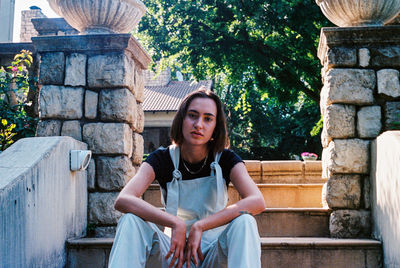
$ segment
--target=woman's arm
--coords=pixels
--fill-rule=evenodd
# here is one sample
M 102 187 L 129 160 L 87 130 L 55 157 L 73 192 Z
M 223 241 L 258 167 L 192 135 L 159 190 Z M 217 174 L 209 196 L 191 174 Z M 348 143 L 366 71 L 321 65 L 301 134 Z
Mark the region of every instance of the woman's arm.
M 166 259 L 173 254 L 173 258 L 170 267 L 174 264 L 176 259 L 179 259 L 179 263 L 177 267 L 182 267 L 184 260 L 184 251 L 186 236 L 186 226 L 184 221 L 175 216 L 169 214 L 155 207 L 142 199 L 140 198 L 155 178 L 155 174 L 152 166 L 145 162 L 141 166 L 136 174 L 121 191 L 116 200 L 114 206 L 116 209 L 124 213 L 132 213 L 140 217 L 145 220 L 164 226 L 171 227 L 172 231 L 171 244 L 170 250 L 167 255 Z
M 233 167 L 230 173 L 231 181 L 239 193 L 242 199 L 220 211 L 206 218 L 200 220 L 193 224 L 188 237 L 188 250 L 186 258 L 188 262 L 192 257 L 197 266 L 197 255 L 201 258 L 200 243 L 202 232 L 224 225 L 244 213 L 255 215 L 261 213 L 265 208 L 265 202 L 261 192 L 249 175 L 245 166 L 244 163 L 240 162 Z

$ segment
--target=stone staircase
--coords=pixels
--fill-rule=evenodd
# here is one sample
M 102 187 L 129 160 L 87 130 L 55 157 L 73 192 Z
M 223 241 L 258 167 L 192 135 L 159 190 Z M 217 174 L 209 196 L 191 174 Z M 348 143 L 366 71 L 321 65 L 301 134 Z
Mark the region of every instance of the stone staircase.
M 374 268 L 382 266 L 382 246 L 379 241 L 368 239 L 335 239 L 329 237 L 329 221 L 330 209 L 322 208 L 321 197 L 321 192 L 324 181 L 321 177 L 321 161 L 310 162 L 292 161 L 246 161 L 246 166 L 251 176 L 258 186 L 263 194 L 268 208 L 263 212 L 255 217 L 257 222 L 261 238 L 262 256 L 262 267 L 283 268 L 307 267 L 362 268 Z M 113 240 L 112 238 L 84 238 L 68 241 L 67 245 L 69 249 L 68 258 L 68 267 L 106 267 Z M 161 207 L 159 186 L 153 183 L 142 197 L 146 200 L 156 206 Z M 229 186 L 229 202 L 234 203 L 240 198 L 233 186 Z

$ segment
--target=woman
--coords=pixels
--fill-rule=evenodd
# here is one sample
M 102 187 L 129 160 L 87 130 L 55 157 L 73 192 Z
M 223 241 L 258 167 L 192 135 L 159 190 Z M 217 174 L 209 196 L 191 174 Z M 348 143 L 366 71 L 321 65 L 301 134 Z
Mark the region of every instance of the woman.
M 119 222 L 117 232 L 109 261 L 109 267 L 183 267 L 184 263 L 188 267 L 254 267 L 260 267 L 260 243 L 256 222 L 252 216 L 263 211 L 265 207 L 263 196 L 248 174 L 243 161 L 230 150 L 224 149 L 229 146 L 225 117 L 220 99 L 211 91 L 201 88 L 187 96 L 183 101 L 173 121 L 171 132 L 172 145 L 165 149 L 159 149 L 152 153 L 141 166 L 137 173 L 122 190 L 115 202 L 115 208 L 125 214 Z M 155 178 L 161 186 L 163 200 L 166 205 L 166 213 L 140 198 Z M 240 201 L 227 207 L 227 185 L 231 182 L 242 197 Z M 171 228 L 171 238 L 163 233 L 155 224 Z

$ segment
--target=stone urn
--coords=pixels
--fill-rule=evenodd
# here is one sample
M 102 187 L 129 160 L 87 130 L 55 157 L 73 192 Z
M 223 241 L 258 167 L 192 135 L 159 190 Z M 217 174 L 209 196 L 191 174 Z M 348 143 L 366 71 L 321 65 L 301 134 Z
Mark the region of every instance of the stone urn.
M 145 5 L 139 0 L 48 0 L 50 6 L 55 12 L 66 20 L 72 27 L 76 29 L 82 34 L 113 33 L 129 33 L 138 23 L 146 11 Z
M 332 22 L 338 26 L 342 27 L 361 26 L 381 26 L 390 21 L 397 16 L 400 11 L 400 0 L 316 0 L 316 2 L 320 7 L 324 15 Z

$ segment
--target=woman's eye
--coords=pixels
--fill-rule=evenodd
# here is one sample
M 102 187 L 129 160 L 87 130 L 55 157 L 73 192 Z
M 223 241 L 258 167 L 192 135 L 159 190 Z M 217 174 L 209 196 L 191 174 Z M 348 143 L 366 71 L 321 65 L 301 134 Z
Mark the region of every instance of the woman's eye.
M 193 114 L 188 114 L 188 117 L 190 118 L 194 118 L 197 117 Z
M 206 117 L 205 120 L 207 122 L 211 122 L 212 120 L 212 118 L 210 117 Z

